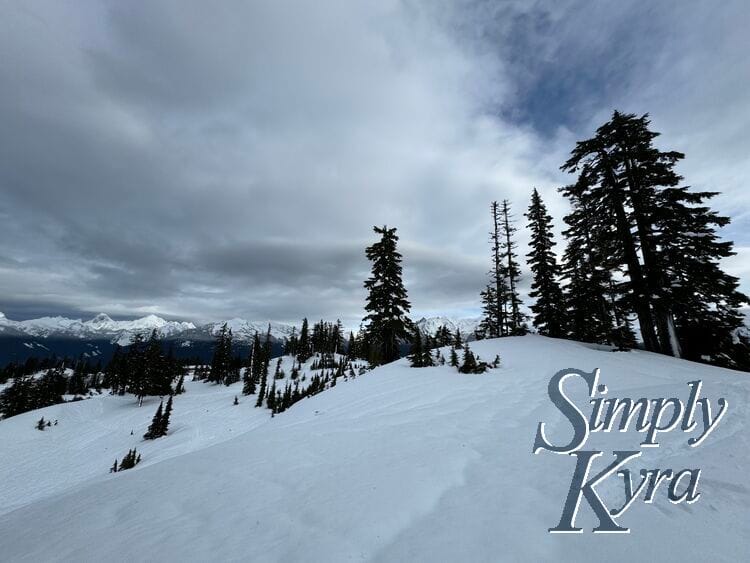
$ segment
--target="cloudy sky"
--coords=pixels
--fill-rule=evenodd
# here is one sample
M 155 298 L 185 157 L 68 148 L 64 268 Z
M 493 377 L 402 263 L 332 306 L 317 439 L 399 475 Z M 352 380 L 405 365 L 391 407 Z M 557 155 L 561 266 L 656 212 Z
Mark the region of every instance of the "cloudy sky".
M 703 2 L 407 0 L 284 0 L 239 2 L 0 0 L 0 311 L 17 320 L 55 313 L 84 318 L 103 310 L 116 317 L 148 314 L 202 321 L 238 316 L 255 319 L 341 318 L 354 327 L 361 316 L 367 270 L 364 247 L 373 240 L 372 225 L 398 226 L 413 315 L 475 315 L 487 268 L 488 203 L 494 199 L 510 199 L 518 219 L 520 250 L 525 253 L 524 213 L 532 187 L 537 186 L 558 221 L 567 207 L 555 190 L 569 179 L 557 170 L 576 140 L 587 137 L 614 109 L 651 115 L 661 146 L 688 154 L 679 169 L 689 185 L 723 192 L 713 206 L 734 220 L 723 234 L 736 242 L 738 255 L 727 264 L 750 292 L 750 96 L 750 3 L 744 1 Z

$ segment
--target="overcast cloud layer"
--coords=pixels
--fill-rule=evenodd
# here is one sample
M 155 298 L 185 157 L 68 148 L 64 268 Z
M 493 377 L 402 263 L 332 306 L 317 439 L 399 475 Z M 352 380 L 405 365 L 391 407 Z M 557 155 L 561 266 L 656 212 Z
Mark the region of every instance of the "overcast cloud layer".
M 569 179 L 557 170 L 576 140 L 589 135 L 615 108 L 636 113 L 650 112 L 662 146 L 688 154 L 680 169 L 690 186 L 724 192 L 713 205 L 734 220 L 723 234 L 736 242 L 739 255 L 727 264 L 750 291 L 750 199 L 744 184 L 749 176 L 750 5 L 746 2 L 490 2 L 350 1 L 196 2 L 0 1 L 0 311 L 19 319 L 48 314 L 86 316 L 103 310 L 114 315 L 158 314 L 198 321 L 234 317 L 294 321 L 304 316 L 342 319 L 355 327 L 361 315 L 368 266 L 363 249 L 373 238 L 372 225 L 398 226 L 413 314 L 469 315 L 478 312 L 478 293 L 485 282 L 489 201 L 508 197 L 518 218 L 520 251 L 526 253 L 523 214 L 532 186 L 541 190 L 558 222 L 567 207 L 555 190 Z

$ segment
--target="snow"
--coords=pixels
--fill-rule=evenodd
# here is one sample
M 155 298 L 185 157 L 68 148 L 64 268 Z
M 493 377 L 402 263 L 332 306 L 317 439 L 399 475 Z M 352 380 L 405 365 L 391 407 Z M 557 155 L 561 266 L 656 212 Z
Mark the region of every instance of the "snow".
M 156 328 L 162 337 L 178 333 L 196 328 L 193 323 L 177 321 L 167 321 L 155 315 L 150 315 L 130 321 L 114 321 L 107 314 L 101 313 L 87 321 L 58 316 L 52 317 L 44 317 L 21 321 L 15 321 L 8 319 L 4 315 L 0 316 L 0 327 L 5 328 L 12 328 L 32 336 L 45 338 L 51 336 L 65 336 L 79 338 L 86 338 L 116 335 L 115 340 L 129 340 L 129 335 L 136 332 L 148 332 Z
M 442 326 L 447 326 L 451 333 L 455 333 L 459 328 L 463 336 L 472 335 L 481 323 L 481 317 L 457 319 L 443 316 L 437 316 L 435 317 L 429 317 L 420 319 L 416 324 L 424 334 L 434 335 Z
M 83 339 L 88 338 L 106 338 L 121 345 L 129 345 L 133 333 L 150 333 L 155 328 L 160 337 L 176 337 L 197 329 L 203 330 L 209 335 L 216 335 L 226 321 L 236 338 L 246 341 L 252 339 L 256 332 L 265 336 L 270 323 L 272 337 L 281 341 L 291 336 L 294 328 L 290 325 L 269 321 L 259 322 L 236 318 L 224 321 L 211 323 L 197 327 L 194 323 L 186 321 L 168 321 L 156 315 L 151 314 L 135 320 L 115 321 L 105 313 L 100 313 L 90 320 L 72 319 L 64 317 L 46 317 L 21 321 L 12 321 L 0 313 L 0 330 L 14 329 L 31 336 L 42 338 L 53 336 L 60 336 Z
M 278 340 L 283 340 L 291 336 L 294 329 L 291 325 L 282 324 L 270 321 L 261 322 L 255 321 L 250 321 L 238 318 L 234 318 L 228 320 L 214 323 L 210 323 L 207 327 L 210 334 L 214 335 L 218 334 L 224 324 L 233 331 L 233 336 L 242 340 L 251 340 L 257 332 L 262 339 L 266 334 L 270 324 L 271 330 L 271 336 Z
M 575 343 L 531 335 L 472 343 L 472 349 L 487 361 L 499 353 L 503 367 L 480 375 L 461 375 L 448 366 L 412 370 L 404 360 L 384 366 L 301 402 L 273 418 L 240 394 L 241 384 L 228 387 L 187 382 L 187 393 L 177 396 L 169 436 L 148 443 L 140 440 L 158 402 L 152 399 L 139 409 L 132 397 L 101 397 L 53 407 L 0 421 L 0 543 L 3 561 L 247 560 L 254 561 L 567 561 L 600 560 L 605 552 L 607 561 L 660 560 L 733 561 L 746 559 L 750 546 L 750 491 L 747 468 L 750 463 L 750 377 L 742 373 L 643 352 L 615 353 Z M 577 521 L 585 533 L 553 535 L 546 532 L 558 522 L 576 460 L 572 456 L 530 453 L 538 422 L 546 421 L 552 439 L 565 439 L 569 426 L 546 394 L 552 374 L 568 366 L 590 371 L 598 367 L 612 397 L 679 397 L 686 400 L 688 381 L 704 380 L 702 396 L 726 398 L 730 407 L 723 421 L 699 448 L 689 448 L 683 432 L 659 434 L 661 448 L 647 448 L 631 469 L 701 467 L 700 499 L 692 504 L 672 505 L 662 490 L 652 505 L 638 501 L 618 522 L 632 528 L 629 535 L 591 534 L 596 519 L 584 500 Z M 587 448 L 605 450 L 636 449 L 643 435 L 617 432 L 592 434 Z M 107 469 L 133 445 L 142 451 L 143 462 L 132 470 L 110 475 Z M 622 482 L 615 477 L 597 489 L 605 500 L 622 497 Z M 41 415 L 60 424 L 41 432 L 33 428 Z M 581 385 L 570 396 L 583 406 L 587 399 Z M 232 406 L 233 395 L 239 395 L 241 404 Z

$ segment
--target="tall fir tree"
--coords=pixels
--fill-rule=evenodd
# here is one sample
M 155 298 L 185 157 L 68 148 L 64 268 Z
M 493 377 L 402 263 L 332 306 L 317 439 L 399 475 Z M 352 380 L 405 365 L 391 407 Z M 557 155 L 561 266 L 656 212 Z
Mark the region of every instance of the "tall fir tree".
M 533 275 L 533 279 L 529 296 L 535 299 L 535 303 L 530 307 L 534 315 L 532 321 L 533 325 L 540 334 L 553 337 L 561 337 L 565 335 L 565 307 L 563 301 L 563 295 L 559 281 L 560 275 L 560 269 L 553 249 L 555 244 L 553 238 L 552 219 L 536 188 L 532 192 L 531 202 L 526 216 L 529 222 L 528 227 L 531 233 L 531 238 L 530 242 L 531 252 L 527 254 L 528 263 Z
M 492 228 L 490 232 L 491 254 L 491 268 L 489 274 L 491 280 L 481 295 L 483 310 L 483 318 L 480 324 L 480 330 L 485 338 L 494 338 L 507 335 L 507 295 L 508 291 L 507 282 L 507 269 L 503 257 L 503 242 L 502 237 L 500 207 L 498 201 L 493 201 L 490 205 Z
M 501 223 L 505 268 L 507 283 L 506 307 L 507 315 L 508 335 L 518 335 L 526 333 L 525 316 L 521 311 L 522 303 L 518 291 L 518 287 L 521 272 L 515 251 L 517 244 L 513 238 L 517 228 L 513 225 L 509 201 L 503 200 L 501 207 Z
M 750 353 L 748 343 L 736 335 L 743 323 L 738 308 L 749 300 L 738 291 L 738 280 L 721 270 L 720 260 L 733 254 L 731 243 L 719 241 L 716 230 L 729 221 L 713 212 L 704 203 L 716 194 L 709 192 L 692 192 L 679 185 L 682 179 L 673 168 L 685 156 L 677 151 L 663 152 L 654 147 L 653 140 L 659 135 L 649 129 L 648 115 L 638 116 L 616 112 L 610 120 L 599 128 L 591 139 L 579 142 L 562 168 L 580 175 L 577 183 L 562 190 L 578 211 L 583 207 L 596 212 L 603 224 L 591 233 L 595 245 L 607 248 L 607 258 L 602 265 L 612 273 L 623 267 L 628 278 L 611 285 L 617 295 L 611 302 L 633 311 L 637 317 L 644 347 L 648 350 L 735 367 L 744 366 Z
M 151 423 L 143 437 L 148 440 L 157 438 L 161 436 L 161 428 L 163 417 L 163 401 L 161 401 L 155 413 Z
M 368 313 L 363 320 L 367 323 L 366 330 L 371 364 L 376 365 L 390 362 L 400 358 L 400 343 L 408 340 L 412 331 L 412 323 L 408 316 L 410 305 L 402 279 L 402 256 L 397 250 L 398 237 L 395 228 L 374 227 L 375 233 L 380 235 L 380 240 L 366 249 L 366 256 L 372 263 L 371 276 L 365 281 L 364 286 L 368 293 L 365 309 Z
M 303 318 L 302 325 L 300 333 L 299 342 L 298 358 L 300 362 L 305 362 L 311 355 L 311 349 L 308 318 Z
M 228 327 L 227 323 L 224 323 L 216 336 L 212 360 L 210 370 L 207 381 L 214 383 L 220 383 L 224 382 L 230 371 L 232 343 L 232 331 Z

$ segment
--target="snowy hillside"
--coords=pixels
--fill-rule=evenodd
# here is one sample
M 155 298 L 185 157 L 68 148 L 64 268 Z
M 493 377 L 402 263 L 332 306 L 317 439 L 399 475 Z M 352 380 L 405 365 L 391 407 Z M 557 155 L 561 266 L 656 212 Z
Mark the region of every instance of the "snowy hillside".
M 241 405 L 231 405 L 242 384 L 225 387 L 192 382 L 184 395 L 177 396 L 169 436 L 147 443 L 140 440 L 154 410 L 154 400 L 139 409 L 131 398 L 102 397 L 25 414 L 0 422 L 0 543 L 3 561 L 249 560 L 254 561 L 581 561 L 602 559 L 618 561 L 740 561 L 750 552 L 750 438 L 750 379 L 749 375 L 642 352 L 614 353 L 567 341 L 528 336 L 473 343 L 472 349 L 487 361 L 499 353 L 503 366 L 480 375 L 461 375 L 448 366 L 412 370 L 403 359 L 300 402 L 273 419 L 240 395 Z M 538 422 L 546 422 L 551 439 L 566 440 L 570 426 L 549 399 L 546 388 L 554 372 L 569 367 L 589 371 L 599 367 L 610 397 L 678 397 L 687 401 L 690 381 L 703 380 L 702 397 L 709 397 L 715 414 L 718 397 L 728 400 L 728 414 L 699 448 L 687 447 L 687 439 L 699 433 L 659 433 L 660 448 L 647 448 L 629 468 L 701 468 L 700 497 L 694 504 L 671 504 L 662 488 L 651 505 L 638 500 L 617 522 L 632 528 L 629 535 L 591 534 L 597 519 L 583 500 L 577 519 L 582 535 L 547 533 L 558 523 L 576 459 L 571 456 L 531 452 Z M 608 464 L 615 449 L 638 449 L 643 433 L 592 433 L 587 448 L 604 450 Z M 143 462 L 133 469 L 115 474 L 106 473 L 113 460 L 135 445 L 143 454 Z M 596 489 L 610 506 L 621 505 L 622 479 L 614 476 Z M 582 382 L 569 394 L 587 415 L 591 408 Z M 42 433 L 33 427 L 41 414 L 60 423 Z

